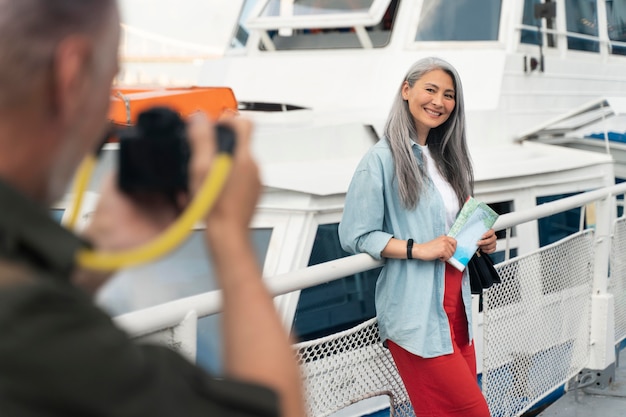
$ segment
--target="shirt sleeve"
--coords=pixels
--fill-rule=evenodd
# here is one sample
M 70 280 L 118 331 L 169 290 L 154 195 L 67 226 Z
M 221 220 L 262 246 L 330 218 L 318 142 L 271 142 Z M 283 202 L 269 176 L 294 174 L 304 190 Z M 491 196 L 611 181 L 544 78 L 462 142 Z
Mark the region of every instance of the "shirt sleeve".
M 138 345 L 114 325 L 109 317 L 98 309 L 79 291 L 43 283 L 36 283 L 0 291 L 0 379 L 0 408 L 4 414 L 28 417 L 45 415 L 49 417 L 83 415 L 127 417 L 204 416 L 279 416 L 278 396 L 270 389 L 247 382 L 212 377 L 201 369 L 166 347 Z
M 385 203 L 384 194 L 385 188 L 382 162 L 371 152 L 366 155 L 357 168 L 353 177 L 347 193 L 342 220 L 339 225 L 339 237 L 343 249 L 351 253 L 367 253 L 377 260 L 381 259 L 381 252 L 393 236 L 383 230 L 385 211 Z

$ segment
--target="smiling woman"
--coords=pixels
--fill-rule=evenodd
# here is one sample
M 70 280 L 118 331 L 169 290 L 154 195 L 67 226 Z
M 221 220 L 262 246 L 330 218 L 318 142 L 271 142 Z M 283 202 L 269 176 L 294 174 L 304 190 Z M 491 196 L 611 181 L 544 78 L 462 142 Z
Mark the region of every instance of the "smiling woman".
M 436 128 L 447 120 L 455 106 L 455 91 L 452 77 L 447 73 L 442 70 L 437 69 L 427 73 L 412 86 L 406 81 L 403 83 L 402 92 L 403 99 L 407 101 L 417 132 L 417 141 L 420 145 L 425 146 L 428 135 L 431 128 Z
M 384 137 L 364 156 L 356 170 L 346 196 L 344 214 L 338 230 L 343 249 L 352 253 L 365 252 L 377 259 L 387 258 L 378 278 L 375 296 L 380 337 L 388 345 L 417 416 L 439 415 L 444 416 L 458 415 L 484 417 L 489 415 L 487 404 L 476 382 L 476 362 L 471 325 L 471 298 L 468 276 L 445 263 L 456 250 L 456 239 L 446 236 L 464 201 L 473 191 L 473 175 L 467 149 L 462 86 L 456 70 L 447 62 L 437 58 L 425 58 L 415 63 L 409 70 L 396 94 L 385 128 Z M 495 249 L 496 235 L 490 229 L 477 244 L 484 251 L 491 254 Z

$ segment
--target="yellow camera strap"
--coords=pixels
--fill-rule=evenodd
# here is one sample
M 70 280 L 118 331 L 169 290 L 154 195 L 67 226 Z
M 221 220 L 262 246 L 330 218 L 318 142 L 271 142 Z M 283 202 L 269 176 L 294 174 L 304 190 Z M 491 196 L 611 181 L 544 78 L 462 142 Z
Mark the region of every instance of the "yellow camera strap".
M 231 170 L 235 141 L 218 137 L 218 152 L 214 160 L 210 171 L 193 200 L 186 208 L 176 221 L 171 225 L 155 239 L 139 247 L 124 251 L 116 252 L 109 252 L 99 251 L 88 248 L 79 249 L 76 253 L 76 263 L 81 267 L 94 270 L 110 271 L 150 262 L 166 254 L 180 245 L 190 232 L 196 223 L 202 220 L 205 215 L 210 211 L 219 196 Z M 90 155 L 85 158 L 79 169 L 74 185 L 74 198 L 66 227 L 71 228 L 75 226 L 83 196 L 96 164 L 96 156 Z

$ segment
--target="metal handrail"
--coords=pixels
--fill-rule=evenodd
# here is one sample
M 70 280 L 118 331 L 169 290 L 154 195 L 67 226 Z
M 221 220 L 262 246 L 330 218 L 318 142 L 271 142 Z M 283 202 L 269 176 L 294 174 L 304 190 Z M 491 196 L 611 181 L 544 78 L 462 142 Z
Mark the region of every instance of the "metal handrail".
M 118 316 L 114 318 L 116 324 L 134 336 L 138 337 L 172 327 L 181 322 L 189 311 L 195 311 L 199 318 L 218 313 L 222 306 L 221 289 L 180 299 Z M 383 261 L 376 260 L 366 254 L 358 254 L 267 278 L 265 280 L 270 293 L 276 296 L 299 290 L 335 280 L 354 274 L 370 270 L 383 265 Z M 540 205 L 526 210 L 501 215 L 494 226 L 495 230 L 509 229 L 514 226 L 586 205 L 595 201 L 602 200 L 626 193 L 626 182 L 615 185 L 583 193 Z
M 540 28 L 540 29 L 536 26 L 521 24 L 515 27 L 516 30 L 520 32 L 524 30 L 541 34 L 543 33 L 557 36 L 565 36 L 570 38 L 593 41 L 599 44 L 606 44 L 610 46 L 626 47 L 626 42 L 621 41 L 613 40 L 609 38 L 602 38 L 597 35 L 589 35 L 581 33 L 576 32 L 564 31 L 555 29 L 547 28 Z

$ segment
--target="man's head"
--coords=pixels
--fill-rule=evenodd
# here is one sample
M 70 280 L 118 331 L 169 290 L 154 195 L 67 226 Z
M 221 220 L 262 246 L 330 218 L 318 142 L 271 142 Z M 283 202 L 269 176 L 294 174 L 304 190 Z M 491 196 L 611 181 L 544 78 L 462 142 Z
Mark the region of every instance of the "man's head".
M 105 129 L 111 83 L 118 69 L 117 51 L 119 39 L 119 18 L 115 0 L 0 0 L 0 116 L 0 155 L 0 177 L 38 200 L 48 202 L 60 196 L 76 167 L 85 154 L 96 146 Z

